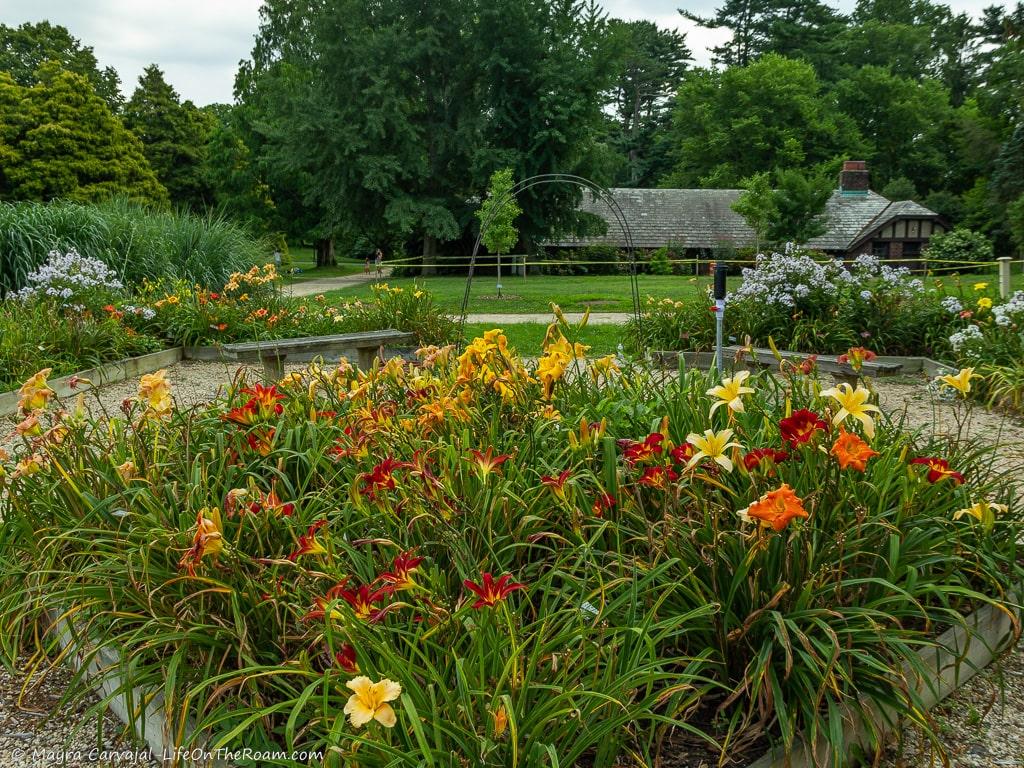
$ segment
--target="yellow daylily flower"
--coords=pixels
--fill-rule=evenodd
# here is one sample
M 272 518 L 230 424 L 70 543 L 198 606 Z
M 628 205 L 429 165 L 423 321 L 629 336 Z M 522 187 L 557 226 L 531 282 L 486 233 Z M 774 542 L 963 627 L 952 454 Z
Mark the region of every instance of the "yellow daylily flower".
M 989 283 L 985 282 L 978 282 L 973 285 L 973 290 L 978 292 L 986 290 L 988 287 Z
M 867 402 L 870 397 L 870 391 L 859 385 L 855 389 L 849 384 L 844 382 L 835 387 L 822 391 L 821 396 L 834 398 L 840 404 L 840 409 L 833 417 L 832 422 L 834 426 L 843 422 L 849 415 L 862 422 L 865 434 L 870 440 L 874 435 L 874 421 L 870 414 L 872 412 L 880 412 L 879 407 Z
M 736 373 L 731 377 L 723 378 L 720 385 L 707 390 L 706 394 L 719 399 L 712 406 L 710 412 L 711 416 L 721 406 L 726 405 L 730 412 L 743 412 L 745 408 L 741 397 L 745 394 L 752 394 L 755 390 L 750 387 L 744 386 L 744 382 L 749 378 L 751 372 L 744 370 Z
M 167 373 L 164 368 L 154 373 L 144 375 L 140 378 L 137 399 L 145 405 L 149 414 L 159 417 L 169 414 L 173 406 L 170 391 L 170 382 L 167 378 Z
M 982 500 L 973 504 L 969 507 L 958 510 L 954 514 L 954 519 L 960 519 L 966 516 L 972 517 L 979 521 L 986 530 L 990 529 L 994 525 L 996 514 L 1005 514 L 1008 510 L 1007 505 Z
M 691 432 L 687 437 L 687 442 L 695 447 L 697 451 L 689 461 L 687 468 L 692 468 L 703 458 L 708 458 L 714 461 L 729 473 L 733 470 L 733 462 L 724 454 L 728 448 L 741 448 L 739 444 L 731 440 L 734 431 L 730 429 L 725 429 L 718 432 L 708 429 L 701 436 Z
M 977 305 L 980 309 L 989 309 L 993 306 L 993 302 L 991 298 L 987 297 L 978 298 Z
M 386 678 L 375 683 L 365 676 L 358 676 L 347 682 L 346 686 L 353 691 L 344 708 L 344 713 L 348 715 L 353 726 L 359 728 L 374 720 L 389 729 L 396 724 L 396 714 L 388 702 L 397 699 L 401 693 L 401 685 Z
M 955 375 L 949 374 L 938 377 L 938 379 L 941 383 L 958 391 L 965 399 L 971 388 L 971 378 L 982 378 L 981 375 L 975 373 L 973 367 L 967 367 L 962 369 Z
M 26 414 L 46 407 L 48 400 L 56 393 L 48 386 L 47 379 L 53 368 L 45 368 L 34 374 L 24 382 L 18 391 L 20 396 L 18 407 Z

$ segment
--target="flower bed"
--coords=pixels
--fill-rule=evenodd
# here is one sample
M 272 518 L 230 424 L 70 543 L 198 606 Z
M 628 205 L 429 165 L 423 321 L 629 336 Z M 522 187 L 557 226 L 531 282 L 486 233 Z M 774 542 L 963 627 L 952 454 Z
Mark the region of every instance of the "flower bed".
M 138 396 L 107 424 L 52 409 L 45 381 L 30 381 L 23 389 L 23 409 L 35 419 L 22 453 L 7 462 L 0 545 L 0 604 L 8 660 L 42 640 L 34 630 L 50 608 L 64 608 L 82 630 L 82 641 L 117 648 L 135 685 L 160 689 L 174 718 L 190 718 L 213 746 L 325 750 L 328 765 L 611 765 L 626 755 L 648 766 L 680 740 L 722 744 L 729 757 L 756 755 L 767 740 L 786 746 L 804 732 L 841 744 L 844 707 L 854 700 L 890 708 L 927 726 L 909 673 L 940 627 L 963 622 L 959 612 L 999 600 L 1020 577 L 1021 510 L 977 450 L 915 440 L 881 417 L 864 387 L 822 389 L 814 377 L 793 370 L 786 379 L 740 374 L 720 382 L 691 371 L 666 384 L 608 357 L 586 362 L 574 328 L 554 324 L 536 366 L 525 366 L 498 330 L 474 341 L 458 359 L 446 348 L 422 349 L 417 366 L 395 360 L 369 373 L 311 368 L 270 388 L 238 381 L 224 401 L 185 414 L 174 409 L 165 375 L 144 376 Z
M 454 322 L 436 308 L 429 293 L 375 285 L 373 301 L 330 306 L 320 296 L 308 301 L 283 296 L 274 266 L 255 267 L 245 273 L 233 273 L 222 288 L 213 290 L 181 281 L 147 283 L 130 292 L 103 262 L 71 253 L 52 252 L 47 262 L 26 277 L 27 287 L 0 302 L 0 392 L 9 390 L 45 365 L 56 376 L 69 375 L 89 368 L 171 347 L 322 335 L 392 328 L 415 333 L 420 344 L 453 342 L 457 331 Z

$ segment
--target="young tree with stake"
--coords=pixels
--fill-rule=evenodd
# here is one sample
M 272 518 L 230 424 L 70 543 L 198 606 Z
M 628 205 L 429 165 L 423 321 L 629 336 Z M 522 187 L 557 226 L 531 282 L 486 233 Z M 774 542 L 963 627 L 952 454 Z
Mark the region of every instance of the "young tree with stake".
M 515 184 L 511 167 L 493 172 L 487 196 L 476 214 L 481 223 L 482 241 L 486 248 L 497 256 L 497 296 L 501 299 L 501 256 L 510 252 L 519 240 L 519 233 L 515 225 L 515 220 L 522 212 L 515 198 L 507 195 Z

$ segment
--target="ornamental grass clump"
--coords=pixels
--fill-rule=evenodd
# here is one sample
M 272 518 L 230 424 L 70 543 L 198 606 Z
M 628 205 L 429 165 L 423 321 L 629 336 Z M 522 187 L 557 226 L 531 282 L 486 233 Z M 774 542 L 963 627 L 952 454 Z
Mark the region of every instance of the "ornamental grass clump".
M 168 407 L 174 373 L 149 377 L 119 411 L 94 420 L 41 394 L 45 377 L 26 383 L 21 448 L 1 461 L 0 648 L 8 664 L 27 654 L 59 661 L 56 635 L 47 631 L 56 615 L 75 628 L 72 651 L 89 659 L 103 646 L 119 653 L 127 684 L 160 693 L 179 742 L 231 748 L 324 750 L 326 765 L 615 766 L 628 759 L 645 766 L 699 744 L 718 759 L 748 760 L 772 742 L 791 749 L 798 734 L 821 735 L 839 755 L 844 728 L 878 704 L 930 729 L 914 684 L 926 671 L 917 654 L 966 612 L 989 603 L 1009 610 L 1020 576 L 1021 505 L 982 450 L 907 435 L 878 411 L 864 386 L 830 392 L 811 374 L 717 378 L 688 370 L 666 380 L 617 360 L 588 361 L 577 328 L 560 319 L 551 325 L 539 363 L 526 363 L 496 328 L 458 353 L 452 347 L 424 347 L 412 363 L 396 358 L 369 371 L 316 364 L 276 382 L 235 381 L 221 400 L 188 411 Z M 81 697 L 88 687 L 78 679 L 68 697 Z

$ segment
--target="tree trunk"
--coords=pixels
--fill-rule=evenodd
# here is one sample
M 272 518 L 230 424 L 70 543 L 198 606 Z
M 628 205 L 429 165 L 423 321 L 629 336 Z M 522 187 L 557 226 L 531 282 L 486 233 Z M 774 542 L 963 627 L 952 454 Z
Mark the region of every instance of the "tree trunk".
M 333 238 L 322 238 L 315 241 L 315 258 L 317 267 L 336 266 L 335 246 Z
M 423 248 L 421 274 L 425 276 L 436 275 L 436 262 L 438 247 L 438 243 L 437 238 L 429 235 L 425 235 L 423 241 Z

